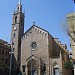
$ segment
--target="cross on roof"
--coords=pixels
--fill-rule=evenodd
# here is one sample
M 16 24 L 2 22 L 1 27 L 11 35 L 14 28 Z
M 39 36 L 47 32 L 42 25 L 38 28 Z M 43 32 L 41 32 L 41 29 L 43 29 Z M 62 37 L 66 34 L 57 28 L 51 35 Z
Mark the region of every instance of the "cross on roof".
M 33 25 L 35 25 L 35 21 L 34 20 Z

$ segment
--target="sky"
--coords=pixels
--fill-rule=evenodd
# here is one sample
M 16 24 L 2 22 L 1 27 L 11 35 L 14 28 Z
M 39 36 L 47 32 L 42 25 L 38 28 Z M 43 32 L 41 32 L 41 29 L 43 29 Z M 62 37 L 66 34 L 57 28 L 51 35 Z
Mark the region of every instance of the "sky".
M 67 44 L 69 51 L 70 49 L 70 42 L 69 38 L 65 32 L 64 31 L 62 27 L 63 20 L 64 21 L 65 21 L 67 14 L 72 13 L 70 12 L 74 12 L 74 7 L 73 0 L 21 0 L 22 5 L 23 9 L 23 13 L 25 10 L 25 20 L 24 29 L 25 31 L 30 28 L 33 24 L 34 20 L 35 21 L 35 25 L 40 27 L 48 31 L 54 38 L 58 38 L 59 42 L 60 40 L 62 44 Z M 18 2 L 18 0 L 0 0 L 0 39 L 2 39 L 6 41 L 10 42 L 11 34 L 12 18 L 13 15 L 12 15 L 17 6 Z

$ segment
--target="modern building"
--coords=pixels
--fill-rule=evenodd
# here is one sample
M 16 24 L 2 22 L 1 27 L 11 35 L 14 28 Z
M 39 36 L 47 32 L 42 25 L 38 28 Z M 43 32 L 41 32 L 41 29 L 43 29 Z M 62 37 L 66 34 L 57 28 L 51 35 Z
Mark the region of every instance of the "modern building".
M 5 40 L 0 39 L 0 64 L 2 64 L 2 69 L 3 67 L 2 73 L 0 70 L 0 75 L 8 75 L 9 73 L 9 57 L 10 45 L 9 46 L 8 42 L 4 41 Z
M 68 61 L 69 57 L 68 58 L 69 54 L 69 51 L 68 53 L 67 46 L 65 44 L 61 44 L 61 43 L 57 38 L 53 38 L 49 33 L 49 32 L 39 27 L 34 24 L 24 33 L 24 20 L 25 16 L 23 12 L 22 11 L 22 5 L 20 0 L 19 1 L 19 2 L 17 6 L 17 8 L 14 12 L 13 15 L 12 27 L 11 36 L 11 43 L 14 54 L 13 55 L 13 69 L 12 73 L 15 73 L 12 75 L 18 75 L 16 74 L 22 72 L 22 75 L 71 75 L 70 73 L 72 72 L 65 70 L 64 65 L 64 63 Z

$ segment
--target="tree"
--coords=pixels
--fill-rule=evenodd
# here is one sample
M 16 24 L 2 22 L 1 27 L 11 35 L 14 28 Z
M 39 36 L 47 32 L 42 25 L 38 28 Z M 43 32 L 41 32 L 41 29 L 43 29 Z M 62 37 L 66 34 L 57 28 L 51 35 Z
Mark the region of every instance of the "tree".
M 74 38 L 75 34 L 75 14 L 68 14 L 67 17 L 62 24 L 62 27 L 66 34 L 75 42 L 75 36 Z
M 73 63 L 70 61 L 68 61 L 64 63 L 64 68 L 67 69 L 73 69 Z
M 4 70 L 6 66 L 4 65 L 6 64 L 1 63 L 0 64 L 0 75 Z

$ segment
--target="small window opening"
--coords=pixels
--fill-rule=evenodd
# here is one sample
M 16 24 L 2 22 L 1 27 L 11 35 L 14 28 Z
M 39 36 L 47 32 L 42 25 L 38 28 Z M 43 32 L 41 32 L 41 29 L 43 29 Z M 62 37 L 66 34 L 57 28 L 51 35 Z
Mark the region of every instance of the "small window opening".
M 26 65 L 22 65 L 23 72 L 25 72 L 25 69 Z
M 15 24 L 17 21 L 17 15 L 15 18 Z
M 6 59 L 5 64 L 8 64 L 8 59 Z
M 18 9 L 19 11 L 19 6 Z
M 16 36 L 15 32 L 14 34 L 14 38 Z
M 4 50 L 2 50 L 2 53 L 4 53 Z
M 1 62 L 4 63 L 4 58 L 1 58 Z

